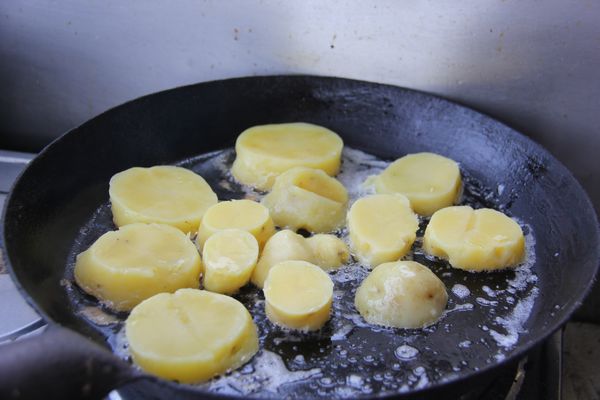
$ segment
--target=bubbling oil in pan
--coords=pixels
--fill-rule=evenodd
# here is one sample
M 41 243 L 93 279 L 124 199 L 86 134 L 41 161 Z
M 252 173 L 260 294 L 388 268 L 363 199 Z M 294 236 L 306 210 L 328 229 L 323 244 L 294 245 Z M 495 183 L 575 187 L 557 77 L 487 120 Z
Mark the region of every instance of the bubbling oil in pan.
M 429 267 L 445 284 L 449 294 L 448 306 L 441 319 L 425 329 L 397 329 L 368 325 L 354 308 L 354 293 L 370 270 L 354 261 L 331 273 L 335 286 L 331 320 L 318 332 L 305 334 L 286 330 L 273 325 L 265 317 L 263 292 L 250 284 L 234 296 L 249 309 L 259 330 L 260 350 L 248 364 L 237 370 L 195 386 L 216 393 L 254 397 L 278 397 L 283 393 L 290 398 L 307 398 L 312 397 L 341 398 L 391 394 L 424 388 L 432 383 L 448 381 L 466 372 L 476 371 L 509 356 L 525 327 L 539 290 L 536 285 L 537 277 L 532 269 L 535 262 L 535 239 L 532 229 L 518 220 L 526 236 L 526 260 L 517 269 L 490 273 L 471 273 L 451 268 L 447 263 L 424 254 L 421 249 L 422 236 L 428 220 L 422 217 L 417 239 L 411 251 L 404 259 L 417 261 Z M 237 183 L 229 172 L 235 156 L 234 149 L 226 149 L 188 159 L 176 164 L 195 171 L 204 177 L 221 200 L 245 198 L 260 200 L 263 194 Z M 75 285 L 67 284 L 66 288 L 78 314 L 105 335 L 114 352 L 123 359 L 131 360 L 124 334 L 125 313 L 116 314 L 104 308 L 94 299 L 84 294 Z M 371 176 L 380 172 L 390 163 L 358 150 L 346 147 L 343 152 L 342 170 L 337 177 L 349 191 L 349 203 L 374 191 L 363 183 Z M 114 229 L 109 203 L 101 206 L 82 229 L 71 251 L 65 281 L 73 282 L 73 268 L 76 255 L 86 249 L 103 233 Z M 462 170 L 464 188 L 461 204 L 502 209 L 495 200 L 498 193 L 485 189 Z M 335 233 L 347 242 L 347 231 L 343 229 Z M 504 190 L 500 182 L 496 191 Z

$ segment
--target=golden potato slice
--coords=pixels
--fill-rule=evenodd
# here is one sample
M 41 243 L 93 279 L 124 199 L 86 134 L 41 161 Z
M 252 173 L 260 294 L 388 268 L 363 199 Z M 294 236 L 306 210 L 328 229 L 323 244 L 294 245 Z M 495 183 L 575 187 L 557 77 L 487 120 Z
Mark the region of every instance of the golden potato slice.
M 273 323 L 287 328 L 304 331 L 311 331 L 320 329 L 329 319 L 332 302 L 333 290 L 333 283 L 330 277 L 322 269 L 315 265 L 304 261 L 286 261 L 276 264 L 270 271 L 264 284 L 265 306 L 266 315 Z
M 214 376 L 239 367 L 249 361 L 258 350 L 257 329 L 249 313 L 240 302 L 228 296 L 195 289 L 180 289 L 173 294 L 163 293 L 146 300 L 134 308 L 126 321 L 126 335 L 134 362 L 147 372 L 163 378 L 186 383 L 194 383 L 208 380 Z
M 425 231 L 423 247 L 427 253 L 448 260 L 453 268 L 476 271 L 492 270 L 515 266 L 522 261 L 525 253 L 525 242 L 523 233 L 520 226 L 513 220 L 500 212 L 490 209 L 481 209 L 475 210 L 467 206 L 457 206 L 443 209 L 436 212 L 432 217 Z
M 356 201 L 352 206 L 348 214 L 348 225 L 351 247 L 360 261 L 368 266 L 373 267 L 385 262 L 395 261 L 406 254 L 410 249 L 416 237 L 416 232 L 418 228 L 418 219 L 411 209 L 407 198 L 398 194 L 379 194 L 364 197 Z
M 201 219 L 207 209 L 217 202 L 217 196 L 202 177 L 187 169 L 173 166 L 157 166 L 149 168 L 134 167 L 116 174 L 111 178 L 109 192 L 114 222 L 118 227 L 137 222 L 150 223 L 161 223 L 173 226 L 186 233 L 197 231 Z
M 314 262 L 314 256 L 312 250 L 304 237 L 289 230 L 283 230 L 274 234 L 266 243 L 256 267 L 253 272 L 251 279 L 252 283 L 261 288 L 262 288 L 269 272 L 273 266 L 283 261 L 294 260 L 298 260 Z
M 341 183 L 320 170 L 303 167 L 296 167 L 285 172 L 277 178 L 272 190 L 263 200 L 263 204 L 268 208 L 276 225 L 294 230 L 302 228 L 312 232 L 327 232 L 335 230 L 343 225 L 348 197 L 347 191 Z
M 206 240 L 203 250 L 204 274 L 203 285 L 206 290 L 224 294 L 232 294 L 248 283 L 257 262 L 259 251 L 258 243 L 254 236 L 246 231 L 238 229 L 226 229 L 215 233 Z
M 168 225 L 135 223 L 124 226 L 118 230 L 105 233 L 88 249 L 77 256 L 74 272 L 76 282 L 83 290 L 97 298 L 111 308 L 120 311 L 127 311 L 142 301 L 158 293 L 174 291 L 181 288 L 199 288 L 199 280 L 202 267 L 200 257 L 196 248 L 186 235 L 179 230 Z
M 368 323 L 399 328 L 420 328 L 431 324 L 439 318 L 446 306 L 448 297 L 445 286 L 441 280 L 426 267 L 416 262 L 408 261 L 398 261 L 379 265 L 370 273 L 357 290 L 355 297 L 355 305 L 358 311 Z
M 277 176 L 293 167 L 302 166 L 319 169 L 332 176 L 336 175 L 339 170 L 343 145 L 342 139 L 334 132 L 323 127 L 307 123 L 286 123 L 282 124 L 274 124 L 251 127 L 240 134 L 236 142 L 236 158 L 232 168 L 232 174 L 240 182 L 257 188 L 261 190 L 270 190 Z
M 247 231 L 253 235 L 259 243 L 259 247 L 262 248 L 266 242 L 275 232 L 274 224 L 267 208 L 261 204 L 251 200 L 238 200 L 224 201 L 214 205 L 207 210 L 201 222 L 196 240 L 200 247 L 204 246 L 205 241 L 214 233 L 225 229 L 239 229 Z
M 388 194 L 393 193 L 399 193 L 404 195 L 409 199 L 412 209 L 419 214 L 429 216 L 439 209 L 452 205 L 460 195 L 461 185 L 460 171 L 457 163 L 450 159 L 433 153 L 418 153 L 405 156 L 397 160 L 387 167 L 375 180 L 375 188 L 378 193 Z
M 328 234 L 318 234 L 306 239 L 305 239 L 313 254 L 314 263 L 323 269 L 328 270 L 337 268 L 348 261 L 350 257 L 350 254 L 348 248 L 344 242 L 334 235 Z

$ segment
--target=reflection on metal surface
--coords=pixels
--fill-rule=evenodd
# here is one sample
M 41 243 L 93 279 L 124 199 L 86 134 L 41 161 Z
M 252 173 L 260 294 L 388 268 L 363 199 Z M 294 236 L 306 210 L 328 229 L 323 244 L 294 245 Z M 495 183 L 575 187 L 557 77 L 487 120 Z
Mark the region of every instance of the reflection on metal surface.
M 507 400 L 516 400 L 525 379 L 526 374 L 525 370 L 525 366 L 528 360 L 528 357 L 525 357 L 519 362 L 512 386 L 511 387 L 505 398 Z
M 37 319 L 29 324 L 21 327 L 11 332 L 3 333 L 0 337 L 0 344 L 7 342 L 18 340 L 25 338 L 31 335 L 35 335 L 41 333 L 47 326 L 45 322 L 41 319 Z
M 14 157 L 4 156 L 0 154 L 0 163 L 10 163 L 25 164 L 29 163 L 30 159 L 25 159 L 17 157 Z
M 31 160 L 34 156 L 34 154 L 0 150 L 0 194 L 7 194 L 12 186 L 12 185 L 17 177 Z M 0 202 L 0 210 L 2 210 L 2 202 Z
M 117 390 L 114 390 L 110 392 L 107 397 L 108 399 L 109 400 L 123 400 L 123 399 Z
M 16 339 L 22 335 L 33 331 L 45 325 L 44 321 L 38 315 L 24 300 L 21 296 L 8 275 L 0 275 L 0 342 Z

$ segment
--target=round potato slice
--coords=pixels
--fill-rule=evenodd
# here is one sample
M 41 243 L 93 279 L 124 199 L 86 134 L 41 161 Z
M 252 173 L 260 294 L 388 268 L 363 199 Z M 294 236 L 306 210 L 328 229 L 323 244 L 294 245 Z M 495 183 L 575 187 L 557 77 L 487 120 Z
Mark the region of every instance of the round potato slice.
M 118 230 L 105 233 L 89 248 L 77 256 L 74 272 L 76 282 L 83 290 L 92 295 L 111 308 L 120 311 L 128 311 L 142 301 L 158 293 L 174 291 L 181 288 L 198 288 L 202 266 L 200 257 L 196 248 L 186 235 L 179 230 L 168 225 L 135 223 L 124 226 Z
M 283 261 L 294 260 L 298 260 L 310 262 L 314 262 L 314 255 L 305 238 L 295 232 L 288 230 L 283 230 L 274 234 L 266 243 L 256 267 L 253 272 L 251 279 L 252 283 L 263 289 L 264 283 L 271 268 L 275 265 Z
M 114 222 L 118 227 L 137 222 L 169 224 L 187 233 L 197 231 L 201 219 L 207 209 L 217 202 L 217 196 L 202 177 L 187 169 L 173 166 L 157 166 L 149 168 L 134 167 L 116 174 L 111 178 L 109 192 Z
M 418 219 L 411 209 L 407 198 L 398 194 L 379 195 L 367 196 L 359 199 L 351 207 L 347 217 L 349 233 L 352 248 L 359 260 L 372 268 L 384 262 L 396 261 L 408 252 L 416 238 L 416 232 L 418 228 Z
M 203 252 L 204 272 L 203 285 L 206 290 L 224 294 L 233 294 L 249 282 L 252 273 L 256 265 L 259 252 L 259 247 L 255 237 L 246 231 L 238 229 L 227 229 L 218 232 L 209 237 L 204 244 Z
M 240 182 L 257 188 L 261 190 L 270 190 L 277 176 L 293 167 L 302 166 L 319 169 L 332 176 L 337 174 L 340 166 L 343 141 L 337 134 L 330 130 L 320 126 L 307 123 L 285 123 L 251 127 L 240 134 L 236 142 L 236 158 L 232 167 L 232 174 Z
M 333 283 L 330 277 L 322 269 L 315 265 L 304 261 L 284 261 L 271 268 L 264 285 L 265 309 L 267 317 L 275 324 L 287 328 L 304 331 L 312 331 L 320 329 L 329 319 L 332 302 L 333 290 Z
M 335 230 L 343 225 L 348 197 L 347 191 L 341 183 L 320 170 L 303 167 L 296 167 L 285 172 L 277 178 L 272 191 L 263 199 L 263 203 L 269 210 L 276 225 L 294 230 L 303 229 L 313 232 L 327 232 Z
M 334 235 L 328 234 L 318 234 L 306 239 L 305 239 L 313 254 L 314 263 L 323 269 L 328 270 L 337 268 L 348 261 L 350 257 L 349 249 L 343 241 Z
M 355 305 L 358 311 L 368 323 L 399 328 L 420 328 L 434 323 L 441 315 L 446 306 L 448 297 L 445 287 L 442 281 L 426 267 L 416 262 L 408 261 L 398 261 L 379 265 L 370 273 L 357 290 L 355 297 Z
M 258 350 L 257 329 L 249 313 L 240 302 L 228 296 L 195 289 L 180 289 L 173 294 L 163 293 L 146 300 L 134 308 L 126 321 L 126 335 L 134 362 L 144 370 L 160 377 L 185 383 L 195 383 L 208 380 L 214 376 L 239 367 L 249 361 Z
M 429 216 L 439 209 L 452 205 L 460 195 L 461 185 L 460 171 L 457 163 L 450 159 L 433 153 L 418 153 L 405 156 L 397 160 L 387 167 L 375 180 L 375 188 L 377 192 L 385 194 L 394 193 L 399 193 L 404 195 L 409 199 L 412 209 L 419 214 Z
M 247 231 L 255 237 L 261 249 L 266 242 L 275 232 L 274 224 L 267 208 L 261 204 L 251 200 L 238 200 L 224 201 L 214 205 L 207 210 L 201 222 L 196 241 L 202 249 L 205 242 L 210 236 L 219 231 L 226 229 L 239 229 Z
M 525 241 L 521 227 L 513 220 L 502 213 L 491 209 L 482 209 L 474 210 L 468 206 L 457 206 L 443 209 L 436 212 L 432 217 L 425 231 L 423 247 L 427 253 L 448 260 L 454 268 L 474 271 L 493 270 L 514 266 L 522 262 L 525 252 Z

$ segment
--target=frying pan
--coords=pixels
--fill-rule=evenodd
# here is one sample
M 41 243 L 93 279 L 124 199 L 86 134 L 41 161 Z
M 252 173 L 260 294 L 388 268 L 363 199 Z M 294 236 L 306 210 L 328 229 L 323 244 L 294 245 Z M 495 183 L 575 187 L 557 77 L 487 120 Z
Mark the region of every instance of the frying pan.
M 96 303 L 71 285 L 73 256 L 111 228 L 107 189 L 110 176 L 129 167 L 179 163 L 204 175 L 214 188 L 220 178 L 209 166 L 210 157 L 231 158 L 231 151 L 214 152 L 231 147 L 240 131 L 257 124 L 303 121 L 325 126 L 340 134 L 346 145 L 388 160 L 419 151 L 433 151 L 458 161 L 466 182 L 464 198 L 477 207 L 495 207 L 516 218 L 529 233 L 534 257 L 530 273 L 515 292 L 508 283 L 520 279 L 519 270 L 476 275 L 448 268 L 447 264 L 426 258 L 415 249 L 414 258 L 432 268 L 449 288 L 451 312 L 431 328 L 420 330 L 399 330 L 368 327 L 355 318 L 339 340 L 334 340 L 340 327 L 331 323 L 320 333 L 299 338 L 274 328 L 264 320 L 259 299 L 245 289 L 238 297 L 250 308 L 261 332 L 261 344 L 293 371 L 318 368 L 314 375 L 264 391 L 258 391 L 255 396 L 303 398 L 319 397 L 428 396 L 464 392 L 472 382 L 490 379 L 498 369 L 516 361 L 566 322 L 590 288 L 600 259 L 599 231 L 596 216 L 585 193 L 566 168 L 540 146 L 501 123 L 466 107 L 426 94 L 387 85 L 335 78 L 304 76 L 268 76 L 208 82 L 149 95 L 114 108 L 62 136 L 40 153 L 18 179 L 5 204 L 3 233 L 9 270 L 22 294 L 51 326 L 42 335 L 2 347 L 0 354 L 0 397 L 34 398 L 42 396 L 99 397 L 123 383 L 139 380 L 133 387 L 146 398 L 211 398 L 236 397 L 235 391 L 221 393 L 204 386 L 194 387 L 149 377 L 108 351 L 115 348 L 116 332 L 121 323 L 105 325 L 90 320 L 79 311 Z M 354 287 L 339 283 L 340 299 L 351 305 Z M 230 191 L 217 190 L 221 199 L 236 196 L 236 186 Z M 517 332 L 510 332 L 507 321 L 522 323 Z M 251 368 L 245 372 L 250 378 L 259 373 Z M 464 287 L 471 293 L 465 300 Z

